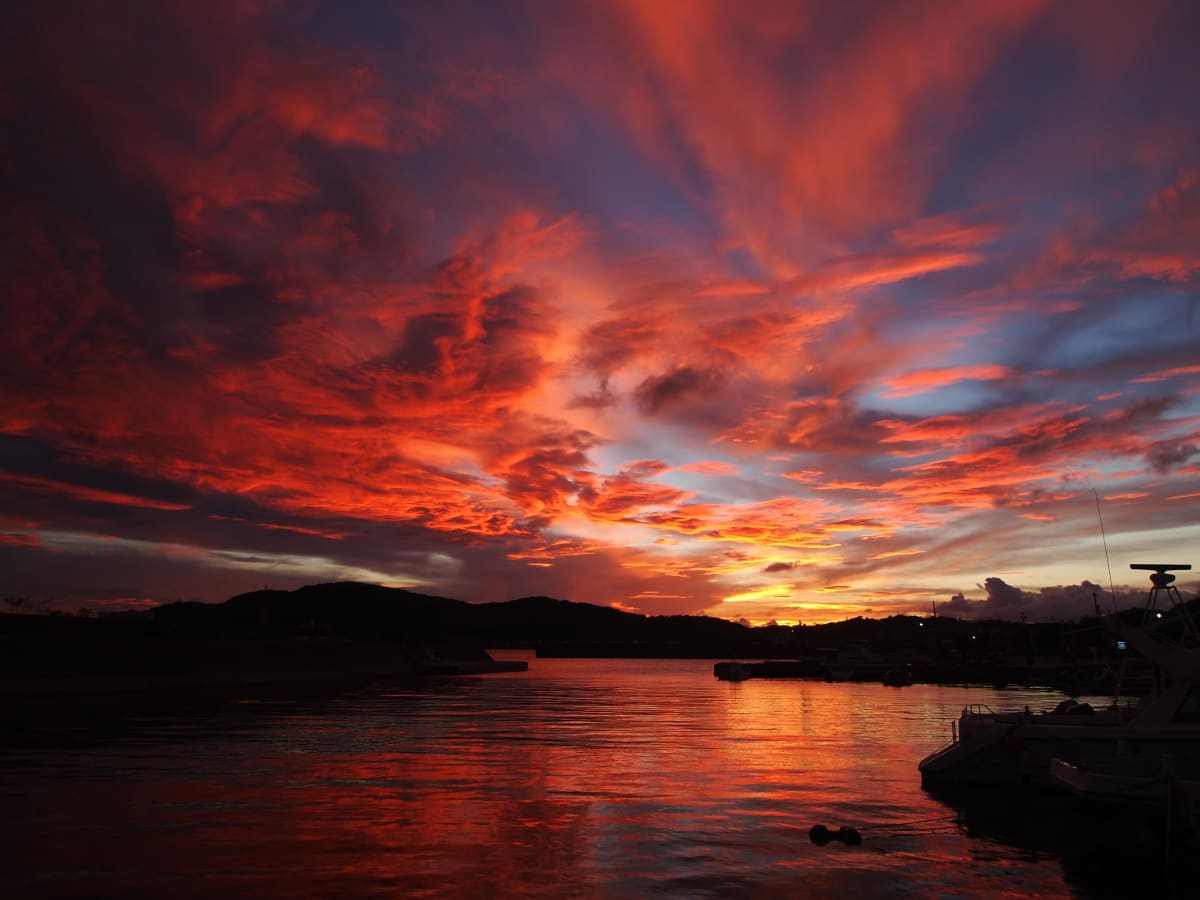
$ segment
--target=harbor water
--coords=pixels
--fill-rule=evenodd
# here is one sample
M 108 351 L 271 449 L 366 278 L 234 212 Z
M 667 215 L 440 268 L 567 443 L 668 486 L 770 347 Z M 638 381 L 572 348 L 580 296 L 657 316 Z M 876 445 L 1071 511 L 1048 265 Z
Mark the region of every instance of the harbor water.
M 0 745 L 0 895 L 8 897 L 810 897 L 1099 896 L 1156 875 L 1104 868 L 1112 859 L 1090 835 L 1063 841 L 1077 811 L 1056 796 L 944 798 L 922 790 L 916 763 L 950 738 L 950 723 L 966 703 L 1047 708 L 1061 694 L 923 685 L 895 688 L 869 683 L 753 679 L 735 683 L 715 680 L 711 661 L 534 659 L 526 672 L 365 685 L 317 696 L 272 697 L 251 692 L 194 709 L 116 710 L 80 723 L 49 719 Z M 858 829 L 863 844 L 813 843 L 810 828 Z

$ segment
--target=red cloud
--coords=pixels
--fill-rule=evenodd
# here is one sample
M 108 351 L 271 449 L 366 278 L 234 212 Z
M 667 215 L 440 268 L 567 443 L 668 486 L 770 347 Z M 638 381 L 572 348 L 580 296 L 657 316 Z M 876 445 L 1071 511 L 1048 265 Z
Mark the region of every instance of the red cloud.
M 383 572 L 398 552 L 374 535 L 400 526 L 464 571 L 477 565 L 480 594 L 539 584 L 600 599 L 696 610 L 744 589 L 741 579 L 802 555 L 805 586 L 860 584 L 884 567 L 969 558 L 992 527 L 1066 522 L 1083 485 L 1120 478 L 1147 501 L 1194 495 L 1197 392 L 1186 285 L 1196 272 L 1198 188 L 1193 130 L 1172 93 L 1149 109 L 1132 86 L 1155 84 L 1150 52 L 1186 73 L 1192 62 L 1153 41 L 1171 11 L 1108 12 L 1076 22 L 1050 4 L 1018 3 L 861 9 L 852 27 L 830 10 L 618 3 L 538 18 L 521 40 L 399 7 L 380 17 L 409 28 L 420 53 L 395 53 L 347 18 L 334 41 L 313 25 L 306 6 L 158 4 L 134 22 L 83 7 L 67 28 L 52 8 L 24 11 L 0 100 L 6 130 L 0 330 L 0 432 L 13 443 L 9 494 L 38 513 L 10 516 L 12 533 L 69 526 L 122 534 L 121 514 L 208 536 L 219 522 L 251 541 L 320 538 L 338 559 L 369 555 Z M 1043 47 L 1062 63 L 1039 107 L 1012 72 Z M 1149 277 L 1164 317 L 1156 345 L 1128 332 Z M 191 505 L 103 486 L 115 472 L 120 484 L 169 482 Z M 988 381 L 975 406 L 947 406 L 948 385 Z M 112 528 L 72 517 L 79 503 L 107 508 Z M 1185 525 L 1186 503 L 1155 511 Z M 62 471 L 95 473 L 87 486 Z
M 1144 383 L 1165 381 L 1171 379 L 1200 374 L 1200 366 L 1182 366 L 1169 369 L 1151 372 L 1139 377 L 1132 379 L 1132 383 Z
M 925 166 L 910 158 L 907 178 L 895 178 L 880 163 L 904 140 L 924 104 L 939 103 L 943 114 L 956 112 L 990 56 L 1002 49 L 1005 38 L 1031 20 L 1040 4 L 1030 3 L 914 14 L 912 9 L 879 12 L 842 36 L 834 48 L 806 14 L 773 15 L 770 33 L 754 26 L 733 7 L 690 7 L 685 11 L 641 4 L 630 7 L 617 27 L 625 34 L 623 59 L 611 61 L 571 48 L 575 72 L 585 79 L 593 67 L 606 66 L 608 91 L 596 100 L 614 106 L 647 150 L 677 168 L 677 178 L 687 178 L 674 148 L 685 142 L 698 147 L 718 182 L 717 196 L 728 224 L 739 228 L 762 258 L 774 261 L 777 249 L 764 235 L 792 233 L 806 218 L 843 231 L 859 230 L 866 221 L 900 220 L 914 212 Z M 802 58 L 823 59 L 825 78 L 779 78 L 774 67 L 785 47 Z M 561 70 L 570 73 L 565 54 Z
M 40 537 L 32 534 L 0 533 L 0 545 L 32 549 L 37 549 L 44 546 Z
M 192 505 L 141 497 L 121 492 L 100 489 L 43 478 L 0 472 L 0 481 L 6 484 L 9 490 L 22 491 L 59 496 L 94 503 L 172 511 L 190 510 Z
M 1121 234 L 1085 255 L 1088 262 L 1115 264 L 1121 277 L 1131 279 L 1145 276 L 1186 283 L 1200 271 L 1200 255 L 1195 251 L 1200 242 L 1200 169 L 1194 169 L 1182 174 L 1178 180 L 1159 191 L 1150 201 L 1140 217 Z

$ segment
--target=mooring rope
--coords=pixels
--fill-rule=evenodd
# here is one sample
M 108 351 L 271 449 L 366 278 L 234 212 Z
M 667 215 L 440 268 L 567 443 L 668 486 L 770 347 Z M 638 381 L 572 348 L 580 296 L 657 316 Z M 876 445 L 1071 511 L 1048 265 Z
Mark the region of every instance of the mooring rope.
M 948 814 L 944 815 L 906 821 L 905 822 L 883 823 L 864 827 L 874 831 L 887 828 L 904 827 L 932 822 L 956 822 L 959 818 L 957 814 Z

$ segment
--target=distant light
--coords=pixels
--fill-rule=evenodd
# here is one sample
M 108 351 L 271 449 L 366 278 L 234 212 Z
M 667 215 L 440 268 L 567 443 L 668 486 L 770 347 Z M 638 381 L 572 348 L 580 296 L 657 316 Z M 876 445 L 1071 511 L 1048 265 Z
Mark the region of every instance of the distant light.
M 1126 641 L 1122 640 L 1118 640 L 1116 643 L 1116 649 L 1121 650 L 1126 650 Z
M 1160 611 L 1161 612 L 1156 612 L 1156 617 L 1160 619 L 1162 618 L 1162 612 Z
M 972 634 L 974 635 L 971 635 L 972 640 L 974 640 L 976 639 L 976 635 Z
M 924 623 L 923 621 L 918 623 L 919 627 L 923 627 Z

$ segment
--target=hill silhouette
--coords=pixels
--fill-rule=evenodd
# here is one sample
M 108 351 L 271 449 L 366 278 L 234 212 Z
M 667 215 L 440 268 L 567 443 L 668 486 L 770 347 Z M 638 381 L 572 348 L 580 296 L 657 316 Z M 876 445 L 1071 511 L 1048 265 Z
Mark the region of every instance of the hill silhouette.
M 727 620 L 698 616 L 652 617 L 602 606 L 539 596 L 525 597 L 503 602 L 481 604 L 351 581 L 306 586 L 293 591 L 263 590 L 238 595 L 220 604 L 184 603 L 168 604 L 141 615 L 163 627 L 208 634 L 281 636 L 303 634 L 336 635 L 352 639 L 453 641 L 503 645 L 580 642 L 607 644 L 670 646 L 723 645 L 728 652 L 757 643 L 751 628 Z
M 169 604 L 144 612 L 145 617 L 163 625 L 205 632 L 283 635 L 305 633 L 333 634 L 356 639 L 395 639 L 419 635 L 446 634 L 469 612 L 467 602 L 364 583 L 342 582 L 306 586 L 293 591 L 261 590 L 237 595 L 220 604 L 189 602 Z
M 64 690 L 95 689 L 107 678 L 122 679 L 121 690 L 142 677 L 243 682 L 498 671 L 526 664 L 493 660 L 483 648 L 532 647 L 539 656 L 634 658 L 756 659 L 782 662 L 767 668 L 774 677 L 817 677 L 853 667 L 856 679 L 872 679 L 891 666 L 904 665 L 923 680 L 947 683 L 1079 684 L 1123 659 L 1100 619 L 1041 623 L 978 621 L 898 615 L 880 619 L 858 617 L 840 622 L 805 626 L 750 626 L 708 616 L 654 616 L 537 595 L 486 605 L 353 581 L 310 585 L 292 591 L 262 590 L 237 595 L 222 603 L 179 602 L 143 611 L 91 618 L 58 615 L 0 615 L 0 673 L 6 673 L 3 690 L 50 689 L 53 679 L 75 680 Z M 1155 626 L 1164 631 L 1181 627 L 1175 611 Z M 1129 610 L 1122 615 L 1141 622 L 1146 610 Z M 1186 605 L 1193 615 L 1198 600 Z

